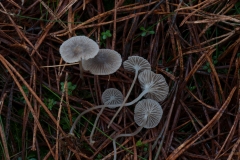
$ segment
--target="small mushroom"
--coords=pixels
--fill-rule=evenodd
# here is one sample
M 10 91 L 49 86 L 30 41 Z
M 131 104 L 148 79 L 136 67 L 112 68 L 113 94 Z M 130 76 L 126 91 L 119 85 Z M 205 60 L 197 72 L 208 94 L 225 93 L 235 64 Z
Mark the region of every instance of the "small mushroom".
M 108 128 L 109 128 L 113 121 L 121 110 L 122 108 L 125 104 L 132 90 L 137 78 L 139 72 L 143 71 L 144 70 L 151 70 L 151 66 L 149 62 L 145 59 L 143 57 L 137 56 L 131 56 L 127 58 L 129 59 L 123 62 L 124 69 L 126 69 L 126 70 L 131 72 L 135 72 L 135 76 L 130 88 L 122 104 L 111 120 L 108 126 Z
M 139 83 L 141 84 L 141 88 L 146 92 L 148 92 L 143 96 L 147 98 L 153 99 L 159 102 L 163 101 L 167 96 L 169 91 L 169 87 L 167 83 L 166 82 L 165 78 L 160 74 L 156 74 L 151 71 L 150 71 L 144 70 L 146 71 L 141 72 L 138 77 Z
M 114 160 L 118 159 L 117 158 L 116 149 L 116 139 L 120 137 L 133 136 L 140 132 L 143 129 L 141 128 L 146 128 L 148 129 L 156 127 L 159 123 L 162 117 L 163 112 L 162 108 L 160 104 L 154 100 L 150 99 L 143 99 L 136 104 L 134 111 L 134 120 L 138 126 L 140 126 L 135 132 L 128 134 L 122 134 L 118 135 L 113 139 L 114 155 Z
M 142 126 L 145 128 L 153 128 L 157 126 L 160 121 L 162 117 L 163 111 L 161 106 L 157 101 L 150 99 L 142 99 L 144 100 L 139 101 L 135 107 L 134 112 L 134 120 L 137 124 L 138 126 Z
M 115 107 L 111 107 L 111 105 L 117 104 L 121 104 L 123 101 L 123 96 L 122 91 L 121 93 L 118 89 L 112 88 L 108 88 L 110 89 L 106 89 L 102 94 L 102 100 L 105 106 L 106 105 L 110 105 L 109 109 L 110 108 L 116 108 L 116 105 Z
M 102 96 L 102 100 L 105 106 L 103 107 L 101 109 L 99 113 L 98 113 L 94 123 L 93 128 L 90 135 L 90 144 L 94 144 L 92 143 L 96 142 L 92 140 L 93 135 L 99 118 L 105 108 L 106 105 L 107 107 L 109 105 L 111 109 L 115 108 L 116 107 L 111 107 L 111 105 L 118 104 L 122 104 L 123 100 L 123 96 L 121 92 L 117 89 L 113 88 L 108 88 L 110 89 L 106 89 L 103 93 Z
M 82 63 L 84 70 L 87 70 L 91 72 L 92 74 L 97 75 L 107 75 L 111 74 L 115 72 L 120 68 L 122 61 L 121 55 L 117 52 L 113 50 L 109 49 L 100 49 L 97 55 L 93 58 L 91 58 L 87 60 L 83 60 Z
M 67 62 L 67 63 L 71 63 L 78 62 L 82 60 L 87 60 L 96 56 L 99 50 L 99 48 L 96 42 L 89 38 L 85 36 L 74 36 L 76 37 L 72 37 L 65 41 L 64 41 L 60 47 L 59 51 L 63 60 Z
M 97 43 L 91 39 L 85 36 L 74 36 L 76 37 L 72 37 L 65 41 L 64 41 L 60 47 L 59 51 L 61 55 L 61 56 L 65 62 L 70 63 L 79 62 L 80 72 L 80 76 L 83 80 L 83 72 L 81 62 L 83 60 L 87 60 L 94 57 L 98 54 L 99 48 Z
M 124 69 L 128 70 L 127 71 L 133 72 L 137 73 L 135 72 L 140 72 L 144 70 L 151 70 L 151 66 L 149 62 L 145 59 L 143 57 L 137 56 L 131 56 L 127 58 L 129 59 L 123 62 Z

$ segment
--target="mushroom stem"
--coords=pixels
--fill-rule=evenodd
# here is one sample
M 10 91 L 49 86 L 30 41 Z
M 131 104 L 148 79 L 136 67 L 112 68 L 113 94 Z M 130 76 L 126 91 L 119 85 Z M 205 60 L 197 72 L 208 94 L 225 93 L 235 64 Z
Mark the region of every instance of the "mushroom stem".
M 116 139 L 120 137 L 127 137 L 134 136 L 140 132 L 146 123 L 147 122 L 147 118 L 145 118 L 143 122 L 143 125 L 137 128 L 137 130 L 135 132 L 127 134 L 123 134 L 117 135 L 117 136 L 113 138 L 113 142 L 114 154 L 114 160 L 118 159 L 117 158 L 116 149 Z
M 111 120 L 108 126 L 108 128 L 109 128 L 116 117 L 121 110 L 125 104 L 132 90 L 137 78 L 138 74 L 138 70 L 135 71 L 135 76 L 130 88 L 122 104 L 117 111 Z
M 101 105 L 90 108 L 86 110 L 80 114 L 79 115 L 74 122 L 70 130 L 69 134 L 73 134 L 73 132 L 78 122 L 84 114 L 85 114 L 96 109 L 102 108 L 104 109 L 106 107 L 118 107 L 122 105 L 120 104 L 115 104 L 113 105 Z M 136 99 L 131 102 L 125 104 L 124 106 L 128 106 L 132 105 L 137 102 L 147 93 L 148 93 L 148 89 L 145 89 Z M 100 114 L 99 115 L 100 117 Z
M 97 124 L 99 118 L 106 106 L 103 106 L 100 111 L 97 115 L 97 116 L 94 123 L 90 136 L 90 144 L 92 145 L 96 142 L 92 140 L 93 135 Z
M 99 118 L 106 106 L 105 105 L 103 106 L 102 107 L 99 113 L 98 113 L 93 126 L 90 136 L 90 144 L 92 145 L 96 142 L 92 140 L 93 135 L 97 124 Z M 110 99 L 109 101 L 105 102 L 107 104 L 112 100 Z
M 80 114 L 79 115 L 74 122 L 70 130 L 69 134 L 73 134 L 74 128 L 75 130 L 76 125 L 83 115 L 91 111 L 97 109 L 102 108 L 106 105 L 99 105 L 101 106 L 96 106 L 88 109 L 86 110 Z
M 83 72 L 82 61 L 83 60 L 79 61 L 79 65 L 80 73 L 80 77 L 83 81 L 84 82 Z

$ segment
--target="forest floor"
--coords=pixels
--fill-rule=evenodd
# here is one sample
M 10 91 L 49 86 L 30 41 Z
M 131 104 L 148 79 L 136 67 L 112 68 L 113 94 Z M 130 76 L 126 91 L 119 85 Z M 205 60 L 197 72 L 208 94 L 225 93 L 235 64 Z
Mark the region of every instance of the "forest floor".
M 113 159 L 113 151 L 112 138 L 120 134 L 134 132 L 138 127 L 134 121 L 134 106 L 124 107 L 108 129 L 107 125 L 118 109 L 106 108 L 100 118 L 93 136 L 95 142 L 93 146 L 89 142 L 89 137 L 96 117 L 100 110 L 95 110 L 86 114 L 77 125 L 74 136 L 68 134 L 71 127 L 79 114 L 91 107 L 103 104 L 101 97 L 105 89 L 116 88 L 126 95 L 133 81 L 134 74 L 125 70 L 122 65 L 115 73 L 108 75 L 94 75 L 87 71 L 83 72 L 84 82 L 80 77 L 79 64 L 66 65 L 59 52 L 59 48 L 62 43 L 71 37 L 84 35 L 97 42 L 100 48 L 106 48 L 116 50 L 121 55 L 123 63 L 130 56 L 140 56 L 148 60 L 154 73 L 162 74 L 169 86 L 169 92 L 166 99 L 158 104 L 162 105 L 163 113 L 161 121 L 155 128 L 142 130 L 135 136 L 117 138 L 117 159 L 143 159 L 170 160 L 179 159 L 188 160 L 192 159 L 199 160 L 240 159 L 240 70 L 240 2 L 236 0 L 149 0 L 78 0 L 39 0 L 35 1 L 3 0 L 0 4 L 0 132 L 1 139 L 0 152 L 1 159 L 23 160 L 50 159 Z M 127 102 L 131 101 L 139 95 L 142 90 L 138 81 L 132 91 Z

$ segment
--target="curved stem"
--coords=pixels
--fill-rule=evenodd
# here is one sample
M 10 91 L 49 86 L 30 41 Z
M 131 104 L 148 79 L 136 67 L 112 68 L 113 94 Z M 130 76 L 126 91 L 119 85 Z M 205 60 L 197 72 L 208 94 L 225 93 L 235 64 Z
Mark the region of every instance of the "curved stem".
M 117 135 L 117 136 L 113 138 L 113 142 L 114 154 L 114 160 L 118 159 L 117 158 L 116 149 L 116 139 L 120 137 L 125 137 L 134 136 L 140 132 L 146 123 L 147 122 L 147 118 L 145 118 L 145 119 L 142 126 L 138 127 L 136 131 L 132 133 L 127 134 L 123 134 Z
M 122 105 L 120 104 L 115 104 L 113 105 L 101 105 L 90 108 L 86 110 L 80 114 L 79 115 L 74 122 L 70 130 L 69 134 L 73 134 L 73 132 L 78 122 L 84 114 L 85 114 L 96 109 L 108 107 L 118 107 Z M 148 91 L 148 89 L 145 89 L 138 97 L 131 102 L 125 104 L 124 106 L 128 106 L 132 105 L 140 100 Z
M 106 106 L 103 106 L 99 113 L 98 113 L 93 126 L 90 136 L 90 143 L 91 145 L 95 143 L 96 142 L 92 140 L 92 137 L 94 133 L 97 123 L 99 118 Z M 107 104 L 112 101 L 111 99 L 106 102 L 104 103 Z
M 70 130 L 69 134 L 73 134 L 74 128 L 75 130 L 76 125 L 83 115 L 91 111 L 97 109 L 102 108 L 106 105 L 99 105 L 101 106 L 96 106 L 88 109 L 86 110 L 80 114 L 79 115 L 74 122 Z
M 92 137 L 94 133 L 98 120 L 100 116 L 105 108 L 105 106 L 103 106 L 99 113 L 98 113 L 93 126 L 90 136 L 90 143 L 91 145 L 95 143 L 96 142 L 92 140 Z
M 137 78 L 138 72 L 138 70 L 135 71 L 135 76 L 130 88 L 122 104 L 117 111 L 114 116 L 111 120 L 108 126 L 108 129 L 118 114 L 121 110 L 125 104 L 132 90 Z
M 143 90 L 141 94 L 135 99 L 132 101 L 125 104 L 124 106 L 129 106 L 134 104 L 140 100 L 147 92 L 148 94 L 148 89 L 144 89 L 146 90 Z M 121 105 L 120 103 L 119 107 Z

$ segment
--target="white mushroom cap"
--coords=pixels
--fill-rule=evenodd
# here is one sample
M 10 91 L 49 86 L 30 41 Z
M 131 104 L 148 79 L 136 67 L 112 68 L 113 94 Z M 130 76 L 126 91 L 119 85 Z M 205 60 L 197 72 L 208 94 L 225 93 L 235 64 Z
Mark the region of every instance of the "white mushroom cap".
M 134 111 L 134 119 L 137 124 L 137 125 L 142 126 L 145 128 L 152 128 L 156 127 L 159 123 L 162 117 L 163 111 L 161 105 L 157 102 L 151 99 L 144 99 L 140 101 L 136 104 Z M 146 123 L 145 121 L 146 119 Z
M 127 71 L 135 72 L 137 69 L 139 72 L 144 70 L 146 69 L 147 70 L 151 70 L 151 66 L 149 62 L 145 59 L 143 57 L 137 56 L 131 56 L 127 58 L 129 59 L 123 62 L 124 69 L 129 70 Z
M 100 49 L 97 55 L 93 58 L 87 60 L 83 60 L 82 63 L 84 70 L 87 70 L 91 72 L 92 74 L 97 75 L 107 75 L 111 74 L 115 72 L 120 68 L 122 61 L 121 55 L 117 52 L 113 50 L 109 49 Z
M 85 36 L 76 36 L 70 38 L 61 44 L 59 51 L 64 61 L 70 63 L 78 62 L 84 59 L 85 60 L 92 58 L 96 56 L 99 50 L 98 44 L 96 42 L 89 38 Z
M 144 97 L 152 99 L 158 101 L 156 102 L 160 102 L 164 100 L 167 96 L 169 91 L 169 87 L 167 83 L 166 82 L 165 78 L 160 74 L 155 74 L 154 72 L 147 70 L 145 70 L 139 74 L 138 79 L 141 85 L 141 88 L 144 90 L 148 89 L 148 93 L 145 94 Z
M 103 93 L 102 96 L 102 100 L 104 104 L 104 105 L 108 105 L 121 104 L 123 101 L 123 95 L 118 89 L 112 88 L 108 88 L 110 89 L 106 89 Z M 117 106 L 115 107 L 108 107 L 111 108 L 116 108 Z

